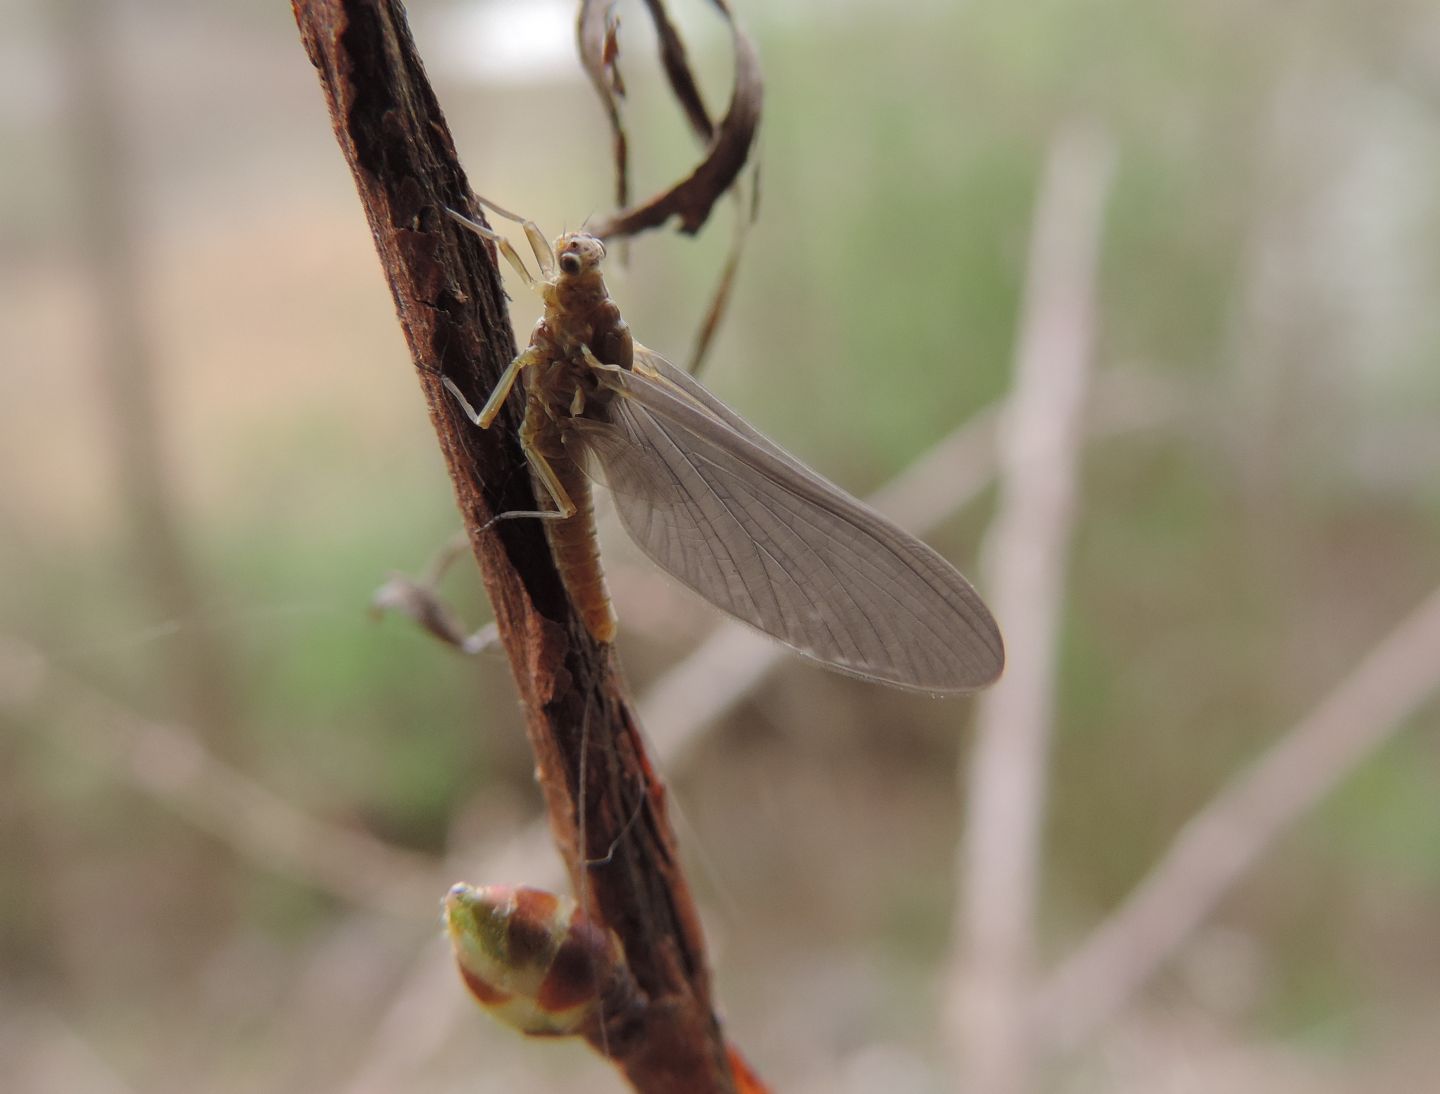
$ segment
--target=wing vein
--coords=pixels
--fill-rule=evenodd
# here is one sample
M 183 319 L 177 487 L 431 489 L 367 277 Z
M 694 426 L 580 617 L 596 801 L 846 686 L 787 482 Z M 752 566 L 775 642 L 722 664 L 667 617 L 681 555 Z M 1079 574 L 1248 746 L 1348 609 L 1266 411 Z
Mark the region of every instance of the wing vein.
M 973 690 L 993 680 L 1003 663 L 1003 644 L 988 611 L 965 580 L 939 555 L 785 453 L 689 378 L 647 350 L 648 370 L 634 373 L 606 373 L 603 381 L 612 394 L 592 416 L 568 419 L 565 429 L 599 465 L 626 530 L 655 562 L 716 606 L 839 671 L 931 693 Z

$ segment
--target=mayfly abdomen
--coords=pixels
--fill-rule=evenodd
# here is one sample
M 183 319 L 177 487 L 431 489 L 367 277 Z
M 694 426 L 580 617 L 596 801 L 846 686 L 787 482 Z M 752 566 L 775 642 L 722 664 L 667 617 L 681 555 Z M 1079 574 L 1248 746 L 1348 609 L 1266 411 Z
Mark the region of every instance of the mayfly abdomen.
M 527 451 L 538 455 L 548 464 L 576 509 L 569 518 L 545 521 L 546 531 L 561 579 L 591 635 L 600 642 L 611 643 L 616 634 L 617 618 L 609 596 L 599 555 L 590 480 L 568 452 L 556 423 L 547 416 L 542 408 L 532 403 L 527 414 L 523 440 Z

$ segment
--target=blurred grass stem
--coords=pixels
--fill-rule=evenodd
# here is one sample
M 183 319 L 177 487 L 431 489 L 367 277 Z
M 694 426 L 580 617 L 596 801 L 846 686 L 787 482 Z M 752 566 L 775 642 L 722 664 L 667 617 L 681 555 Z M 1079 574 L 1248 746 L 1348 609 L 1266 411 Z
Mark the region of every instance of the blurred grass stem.
M 1203 923 L 1228 891 L 1252 869 L 1283 832 L 1403 726 L 1440 688 L 1440 592 L 1438 588 L 1386 636 L 1326 698 L 1184 825 L 1167 852 L 1124 903 L 1045 981 L 1036 998 L 1035 1024 L 1041 1044 L 1058 1052 L 1076 1049 L 1122 1008 Z
M 423 855 L 398 849 L 362 832 L 316 819 L 213 754 L 193 728 L 144 718 L 58 668 L 27 643 L 0 634 L 0 711 L 17 712 L 36 704 L 51 707 L 47 724 L 53 738 L 92 764 L 97 763 L 172 810 L 192 826 L 216 838 L 266 871 L 278 873 L 355 905 L 413 922 L 419 908 L 428 908 L 449 882 L 441 864 Z
M 1051 143 L 1036 202 L 1013 383 L 998 441 L 1000 492 L 997 515 L 985 542 L 982 587 L 1004 629 L 1008 650 L 1007 674 L 978 700 L 975 746 L 964 776 L 967 816 L 957 860 L 958 899 L 954 927 L 955 950 L 947 1004 L 956 1072 L 964 1089 L 989 1094 L 1019 1094 L 1029 1088 L 1033 1054 L 1027 1031 L 1034 925 L 1060 628 L 1081 448 L 1081 421 L 1089 387 L 1095 336 L 1095 285 L 1114 151 L 1107 135 L 1075 123 L 1058 133 Z
M 151 350 L 144 325 L 146 272 L 137 240 L 138 196 L 134 187 L 139 167 L 133 161 L 124 112 L 127 91 L 115 45 L 120 21 L 115 0 L 61 0 L 51 14 L 60 36 L 70 100 L 68 116 L 74 171 L 76 240 L 90 284 L 94 321 L 96 381 L 108 419 L 112 461 L 121 513 L 128 519 L 129 553 L 150 618 L 189 624 L 202 616 L 204 582 L 186 540 L 168 468 L 172 461 L 165 449 L 165 429 Z M 167 666 L 180 717 L 198 729 L 210 745 L 230 753 L 236 746 L 236 708 L 230 653 L 211 627 L 189 626 L 184 641 L 167 648 Z

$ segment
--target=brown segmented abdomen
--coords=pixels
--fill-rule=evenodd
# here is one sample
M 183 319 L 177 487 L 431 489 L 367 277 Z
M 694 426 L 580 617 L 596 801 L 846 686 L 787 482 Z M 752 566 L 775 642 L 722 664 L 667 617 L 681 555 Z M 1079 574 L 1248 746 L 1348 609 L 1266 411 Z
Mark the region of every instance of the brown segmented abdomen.
M 590 481 L 565 448 L 558 426 L 541 407 L 532 402 L 527 411 L 524 444 L 548 462 L 575 507 L 575 513 L 567 519 L 545 521 L 546 531 L 559 572 L 572 601 L 593 637 L 602 642 L 612 642 L 616 632 L 617 619 L 608 592 L 600 559 Z M 542 485 L 537 492 L 544 497 L 545 491 Z

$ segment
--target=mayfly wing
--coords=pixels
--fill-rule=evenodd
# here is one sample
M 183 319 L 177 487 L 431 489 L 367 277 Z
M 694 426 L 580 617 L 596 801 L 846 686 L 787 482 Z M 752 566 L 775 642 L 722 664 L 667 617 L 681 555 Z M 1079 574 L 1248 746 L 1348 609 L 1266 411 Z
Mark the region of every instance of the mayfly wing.
M 813 471 L 761 433 L 696 380 L 691 374 L 673 365 L 656 352 L 636 343 L 634 347 L 634 366 L 641 376 L 649 375 L 663 386 L 671 388 L 690 400 L 706 413 L 712 416 L 770 455 L 787 463 L 802 474 L 814 478 L 819 478 Z
M 966 692 L 992 683 L 1004 666 L 1003 642 L 991 614 L 964 578 L 938 554 L 809 469 L 760 434 L 691 379 L 647 350 L 633 372 L 605 370 L 605 382 L 615 391 L 604 420 L 573 418 L 566 428 L 597 459 L 628 533 L 657 564 L 721 609 L 828 666 L 856 676 L 927 693 Z

